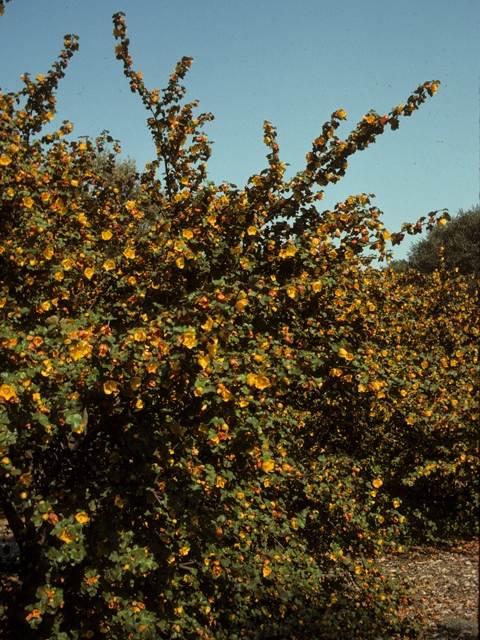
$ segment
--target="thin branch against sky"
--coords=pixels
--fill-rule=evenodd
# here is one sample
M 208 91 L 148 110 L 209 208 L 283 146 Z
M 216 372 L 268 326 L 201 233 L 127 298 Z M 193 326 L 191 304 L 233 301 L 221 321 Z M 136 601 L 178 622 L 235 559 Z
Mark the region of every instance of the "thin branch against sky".
M 186 55 L 195 59 L 186 80 L 187 100 L 200 99 L 199 112 L 212 112 L 216 119 L 205 128 L 214 152 L 208 166 L 210 179 L 217 183 L 224 181 L 243 187 L 250 176 L 267 167 L 262 125 L 267 119 L 277 128 L 281 159 L 289 165 L 286 178 L 305 168 L 305 158 L 324 121 L 337 109 L 345 109 L 348 119 L 337 132 L 344 138 L 370 108 L 382 114 L 404 101 L 423 82 L 440 79 L 439 92 L 408 119 L 402 119 L 399 130 L 381 135 L 374 146 L 352 157 L 345 179 L 326 189 L 324 206 L 327 210 L 350 195 L 375 193 L 375 205 L 386 214 L 382 220 L 389 231 L 398 231 L 403 221 L 413 221 L 433 210 L 448 208 L 451 214 L 478 203 L 478 103 L 480 6 L 473 0 L 460 0 L 454 3 L 409 0 L 393 3 L 377 0 L 329 3 L 318 0 L 263 0 L 213 0 L 176 2 L 172 0 L 122 0 L 85 0 L 81 3 L 52 0 L 11 0 L 0 20 L 0 87 L 3 92 L 21 89 L 20 75 L 28 70 L 32 77 L 48 71 L 60 52 L 65 33 L 78 34 L 81 47 L 69 64 L 58 92 L 58 113 L 52 124 L 57 127 L 66 118 L 75 124 L 74 136 L 97 136 L 104 128 L 121 141 L 122 156 L 135 159 L 139 170 L 155 157 L 155 149 L 146 129 L 146 113 L 138 96 L 132 94 L 114 53 L 111 15 L 119 10 L 125 11 L 134 69 L 141 71 L 148 88 L 164 88 L 176 62 Z M 395 249 L 395 257 L 405 257 L 409 244 Z

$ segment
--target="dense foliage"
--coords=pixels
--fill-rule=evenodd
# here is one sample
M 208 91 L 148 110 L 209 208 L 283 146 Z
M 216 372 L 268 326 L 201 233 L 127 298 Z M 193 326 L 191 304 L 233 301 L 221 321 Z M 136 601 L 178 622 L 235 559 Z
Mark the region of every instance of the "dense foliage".
M 244 190 L 205 181 L 210 146 L 201 129 L 213 116 L 193 114 L 197 103 L 184 103 L 183 81 L 192 59 L 179 61 L 164 92 L 150 91 L 132 65 L 123 14 L 114 15 L 115 50 L 132 88 L 144 101 L 157 154 L 140 177 L 139 197 L 125 202 L 94 161 L 108 140 L 64 141 L 73 126 L 65 122 L 54 135 L 40 133 L 55 112 L 54 90 L 78 44 L 76 36 L 68 35 L 59 60 L 46 76 L 23 76 L 23 90 L 0 96 L 0 312 L 2 377 L 0 387 L 0 504 L 22 553 L 17 583 L 1 593 L 6 619 L 37 639 L 241 638 L 367 637 L 407 629 L 395 613 L 402 594 L 374 562 L 385 551 L 401 553 L 415 539 L 445 540 L 473 532 L 478 445 L 475 430 L 479 404 L 472 381 L 477 363 L 477 303 L 460 277 L 454 284 L 441 270 L 430 277 L 374 270 L 369 253 L 387 257 L 386 241 L 401 242 L 402 233 L 388 234 L 369 195 L 355 195 L 328 212 L 317 209 L 325 186 L 343 177 L 349 156 L 369 146 L 387 125 L 394 129 L 436 91 L 438 81 L 426 83 L 387 116 L 369 112 L 344 141 L 335 134 L 346 113 L 337 110 L 314 141 L 303 171 L 285 182 L 274 126 L 264 123 L 268 168 L 251 178 Z M 139 223 L 152 206 L 156 213 L 154 225 L 139 235 Z M 443 213 L 430 215 L 427 229 L 446 220 Z M 422 228 L 422 221 L 404 228 L 412 234 Z
M 466 211 L 462 210 L 445 226 L 437 227 L 428 232 L 427 236 L 413 244 L 408 253 L 408 260 L 397 261 L 392 267 L 397 271 L 408 269 L 416 270 L 426 274 L 431 274 L 442 265 L 453 275 L 457 273 L 465 276 L 474 276 L 477 281 L 480 275 L 479 258 L 480 236 L 480 205 L 472 207 Z

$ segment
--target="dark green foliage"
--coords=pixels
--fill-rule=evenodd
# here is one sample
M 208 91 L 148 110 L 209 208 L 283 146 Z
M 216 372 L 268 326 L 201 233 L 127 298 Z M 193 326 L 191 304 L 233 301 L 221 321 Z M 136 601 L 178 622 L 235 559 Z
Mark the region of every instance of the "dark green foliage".
M 466 276 L 474 275 L 478 278 L 480 271 L 479 249 L 480 245 L 480 205 L 476 205 L 465 211 L 461 208 L 457 215 L 444 226 L 434 228 L 423 238 L 418 241 L 409 249 L 407 261 L 403 260 L 396 261 L 389 266 L 395 271 L 403 271 L 408 267 L 426 274 L 432 273 L 441 266 L 441 257 L 443 257 L 444 266 L 447 272 L 456 273 Z

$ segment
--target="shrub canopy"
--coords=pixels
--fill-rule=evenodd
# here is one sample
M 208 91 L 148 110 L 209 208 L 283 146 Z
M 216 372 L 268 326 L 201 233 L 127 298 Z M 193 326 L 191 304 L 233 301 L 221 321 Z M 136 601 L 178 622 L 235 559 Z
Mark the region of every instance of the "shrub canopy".
M 374 558 L 387 549 L 398 552 L 417 539 L 446 540 L 471 530 L 475 505 L 474 476 L 479 454 L 474 428 L 478 407 L 472 381 L 476 363 L 476 301 L 461 278 L 454 287 L 442 271 L 431 277 L 378 271 L 369 266 L 373 255 L 388 257 L 387 241 L 400 242 L 404 235 L 385 231 L 369 195 L 352 196 L 329 211 L 318 211 L 324 187 L 344 176 L 349 156 L 373 143 L 387 125 L 394 129 L 437 90 L 438 80 L 424 84 L 387 116 L 369 112 L 344 141 L 335 136 L 345 111 L 336 111 L 314 141 L 304 170 L 286 182 L 273 125 L 264 123 L 268 168 L 250 178 L 244 190 L 205 181 L 210 144 L 201 130 L 211 114 L 194 115 L 197 102 L 185 103 L 183 81 L 192 59 L 179 61 L 164 92 L 148 90 L 140 72 L 133 71 L 123 13 L 113 16 L 117 55 L 133 90 L 144 102 L 157 156 L 140 175 L 138 198 L 124 201 L 94 161 L 109 139 L 65 141 L 73 126 L 65 122 L 55 134 L 42 135 L 42 127 L 55 116 L 54 90 L 78 44 L 76 36 L 67 36 L 59 60 L 45 76 L 23 76 L 23 90 L 0 96 L 0 311 L 2 375 L 0 387 L 0 502 L 20 549 L 19 581 L 3 591 L 4 610 L 14 634 L 30 628 L 34 638 L 179 638 L 362 637 L 403 628 L 396 613 L 401 594 L 377 566 Z M 156 213 L 154 225 L 141 235 L 137 228 L 151 207 Z M 427 229 L 444 222 L 446 213 L 430 214 Z M 415 234 L 421 222 L 403 229 Z

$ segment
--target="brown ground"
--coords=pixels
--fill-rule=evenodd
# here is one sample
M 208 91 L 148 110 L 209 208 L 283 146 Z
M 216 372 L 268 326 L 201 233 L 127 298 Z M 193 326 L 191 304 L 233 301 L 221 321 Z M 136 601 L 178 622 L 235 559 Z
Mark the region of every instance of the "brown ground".
M 418 640 L 448 640 L 478 638 L 479 598 L 479 542 L 458 542 L 452 549 L 442 548 L 422 547 L 403 556 L 384 557 L 381 562 L 386 571 L 402 581 L 410 590 L 416 601 L 415 605 L 405 606 L 399 613 L 404 617 L 418 620 L 424 630 Z

